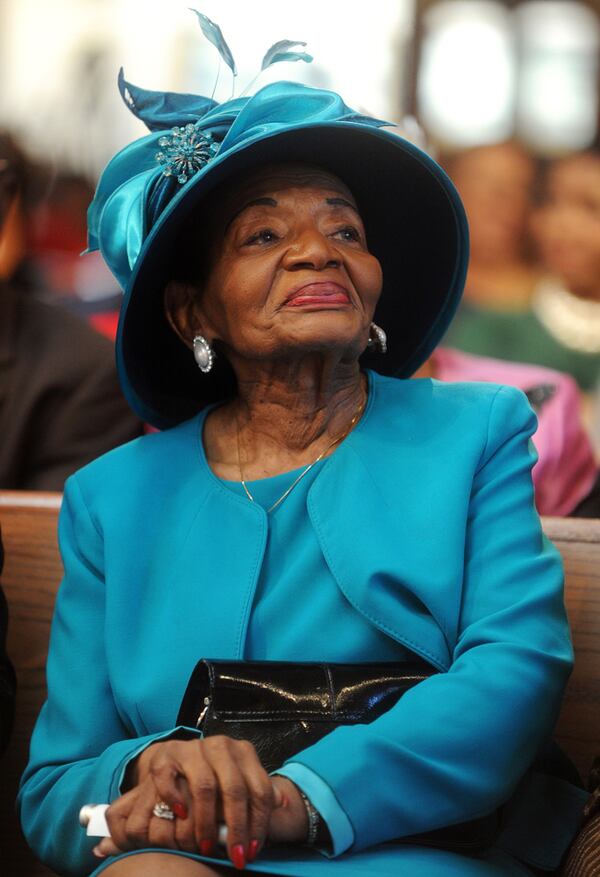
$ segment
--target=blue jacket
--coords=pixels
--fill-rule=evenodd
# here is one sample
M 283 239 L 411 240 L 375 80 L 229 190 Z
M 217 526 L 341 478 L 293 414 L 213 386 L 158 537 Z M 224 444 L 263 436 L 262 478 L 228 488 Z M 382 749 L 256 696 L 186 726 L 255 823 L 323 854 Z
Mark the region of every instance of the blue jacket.
M 362 421 L 323 466 L 309 492 L 308 512 L 332 575 L 351 604 L 373 624 L 444 672 L 411 689 L 394 708 L 370 725 L 340 728 L 294 758 L 324 778 L 352 823 L 357 851 L 390 839 L 477 817 L 507 800 L 552 731 L 572 662 L 559 555 L 542 533 L 534 505 L 530 470 L 536 458 L 529 440 L 537 422 L 521 391 L 489 384 L 444 384 L 429 380 L 402 381 L 369 373 L 370 396 Z M 240 659 L 266 537 L 266 512 L 225 487 L 207 466 L 201 443 L 202 414 L 176 428 L 141 438 L 105 455 L 68 480 L 60 523 L 60 541 L 66 574 L 57 601 L 48 666 L 48 699 L 36 727 L 20 797 L 23 829 L 38 855 L 63 874 L 84 875 L 92 869 L 91 842 L 77 824 L 81 804 L 115 799 L 128 760 L 150 741 L 171 733 L 188 676 L 199 656 Z

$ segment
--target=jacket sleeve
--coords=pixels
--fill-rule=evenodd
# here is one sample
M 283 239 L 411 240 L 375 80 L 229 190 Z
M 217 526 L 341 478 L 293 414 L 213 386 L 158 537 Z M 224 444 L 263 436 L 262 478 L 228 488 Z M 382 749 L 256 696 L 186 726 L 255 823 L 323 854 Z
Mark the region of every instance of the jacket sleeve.
M 459 627 L 449 671 L 432 677 L 407 692 L 393 708 L 371 724 L 339 728 L 292 759 L 317 773 L 328 785 L 353 826 L 356 849 L 475 818 L 489 812 L 508 799 L 553 728 L 573 660 L 563 601 L 562 563 L 557 552 L 544 536 L 534 506 L 530 469 L 536 458 L 528 440 L 537 422 L 521 391 L 500 387 L 490 406 L 487 443 L 474 476 L 465 530 L 464 565 Z
M 91 851 L 96 841 L 86 836 L 78 821 L 79 810 L 85 803 L 107 803 L 119 796 L 122 779 L 129 760 L 153 741 L 181 733 L 181 729 L 171 729 L 161 734 L 138 738 L 119 712 L 111 687 L 104 644 L 104 572 L 103 541 L 90 516 L 74 476 L 67 483 L 59 524 L 59 538 L 65 573 L 58 595 L 52 627 L 47 672 L 48 698 L 41 712 L 32 737 L 29 763 L 23 777 L 18 802 L 24 835 L 38 856 L 61 875 L 88 875 L 98 864 Z

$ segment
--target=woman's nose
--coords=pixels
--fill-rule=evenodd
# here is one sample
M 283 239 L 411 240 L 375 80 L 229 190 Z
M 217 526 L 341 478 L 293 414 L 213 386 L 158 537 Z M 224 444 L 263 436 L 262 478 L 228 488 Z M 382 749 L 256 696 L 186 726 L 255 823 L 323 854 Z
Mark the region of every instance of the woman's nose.
M 304 230 L 296 235 L 285 254 L 283 266 L 289 270 L 297 270 L 307 268 L 311 268 L 315 270 L 321 270 L 327 267 L 338 267 L 341 263 L 339 253 L 330 239 L 321 233 L 318 229 L 311 228 Z

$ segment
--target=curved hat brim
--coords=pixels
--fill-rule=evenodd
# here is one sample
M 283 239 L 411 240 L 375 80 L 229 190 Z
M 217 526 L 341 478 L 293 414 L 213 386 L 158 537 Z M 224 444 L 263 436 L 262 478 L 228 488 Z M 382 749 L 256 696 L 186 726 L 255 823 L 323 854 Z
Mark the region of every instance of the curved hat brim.
M 134 410 L 147 422 L 165 429 L 193 416 L 206 405 L 226 398 L 235 392 L 235 381 L 230 366 L 219 357 L 211 374 L 201 375 L 190 352 L 174 334 L 164 315 L 164 287 L 172 275 L 172 259 L 176 241 L 190 216 L 211 191 L 232 175 L 274 161 L 301 161 L 317 164 L 340 177 L 354 194 L 366 227 L 369 249 L 381 260 L 384 283 L 374 320 L 388 333 L 388 354 L 363 354 L 364 364 L 384 374 L 407 378 L 426 360 L 446 331 L 461 297 L 468 261 L 468 230 L 464 209 L 454 186 L 439 166 L 421 150 L 390 131 L 350 122 L 327 122 L 293 127 L 255 140 L 214 159 L 178 192 L 148 235 L 125 293 L 117 339 L 117 363 L 124 392 Z

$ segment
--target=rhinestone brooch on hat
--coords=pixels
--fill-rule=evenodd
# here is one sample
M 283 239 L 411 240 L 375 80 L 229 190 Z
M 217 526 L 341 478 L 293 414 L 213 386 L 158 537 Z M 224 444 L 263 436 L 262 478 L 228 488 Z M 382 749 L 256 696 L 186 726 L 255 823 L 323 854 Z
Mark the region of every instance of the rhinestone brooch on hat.
M 175 176 L 180 184 L 184 183 L 214 157 L 218 151 L 219 146 L 208 133 L 200 132 L 194 124 L 190 123 L 181 127 L 174 127 L 169 136 L 165 135 L 159 138 L 158 144 L 162 149 L 155 155 L 156 159 L 163 167 L 163 175 L 168 176 Z

